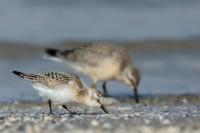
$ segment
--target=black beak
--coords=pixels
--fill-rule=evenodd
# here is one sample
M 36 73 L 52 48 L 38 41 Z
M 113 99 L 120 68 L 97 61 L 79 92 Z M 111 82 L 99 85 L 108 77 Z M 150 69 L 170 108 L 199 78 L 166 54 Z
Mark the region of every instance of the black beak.
M 138 103 L 139 103 L 139 99 L 138 90 L 136 86 L 133 90 L 134 92 L 135 102 Z
M 138 103 L 139 103 L 139 99 L 138 90 L 138 85 L 136 85 L 134 81 L 132 79 L 128 79 L 131 81 L 133 87 L 133 91 L 135 99 L 135 102 Z
M 98 100 L 99 105 L 100 103 L 100 107 L 106 114 L 110 114 L 109 113 L 101 102 Z
M 103 105 L 101 104 L 100 108 L 107 114 L 109 114 L 109 113 Z

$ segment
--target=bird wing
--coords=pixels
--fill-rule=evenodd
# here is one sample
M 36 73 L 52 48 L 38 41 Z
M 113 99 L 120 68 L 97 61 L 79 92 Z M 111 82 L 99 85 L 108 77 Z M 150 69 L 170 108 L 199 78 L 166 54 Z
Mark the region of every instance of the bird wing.
M 102 44 L 87 44 L 89 45 L 84 45 L 77 47 L 73 49 L 66 50 L 60 54 L 61 58 L 64 60 L 83 65 L 86 64 L 92 66 L 97 66 L 103 62 L 100 62 L 104 60 L 109 57 L 110 61 L 115 61 L 115 59 L 124 57 L 127 53 L 125 49 L 121 47 L 114 46 Z
M 17 71 L 13 71 L 13 73 L 33 83 L 38 85 L 45 86 L 50 89 L 56 89 L 63 88 L 63 86 L 69 86 L 66 88 L 77 89 L 81 90 L 85 88 L 85 86 L 83 82 L 81 80 L 76 74 L 68 73 L 54 72 L 50 72 L 39 74 L 30 74 L 24 73 Z
M 72 83 L 78 87 L 75 88 L 82 89 L 84 88 L 84 84 L 83 83 L 77 75 L 69 73 L 63 73 L 51 72 L 49 73 L 45 73 L 41 74 L 39 80 L 38 78 L 37 82 L 47 86 L 48 88 L 55 89 L 59 88 L 63 86 L 69 86 L 69 82 Z M 73 89 L 75 89 L 74 87 Z

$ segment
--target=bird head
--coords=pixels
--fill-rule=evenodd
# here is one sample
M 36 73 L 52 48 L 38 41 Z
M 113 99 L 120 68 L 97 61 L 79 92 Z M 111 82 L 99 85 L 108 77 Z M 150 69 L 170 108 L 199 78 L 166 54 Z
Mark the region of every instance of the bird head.
M 136 103 L 139 103 L 138 91 L 138 87 L 141 79 L 141 77 L 139 69 L 133 66 L 131 67 L 127 67 L 122 73 L 118 79 L 119 80 L 126 84 L 132 88 L 134 92 Z
M 102 103 L 103 101 L 103 97 L 99 91 L 98 90 L 89 88 L 88 90 L 87 88 L 88 92 L 86 97 L 85 95 L 85 100 L 84 100 L 86 105 L 96 107 L 100 107 L 104 112 L 108 114 L 108 112 Z

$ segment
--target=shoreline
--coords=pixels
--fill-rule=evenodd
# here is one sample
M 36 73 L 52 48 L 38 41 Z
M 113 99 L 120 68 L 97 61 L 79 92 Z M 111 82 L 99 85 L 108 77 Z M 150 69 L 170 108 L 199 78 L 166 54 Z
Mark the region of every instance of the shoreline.
M 171 95 L 173 94 L 169 94 L 163 95 L 165 94 L 146 95 L 140 95 L 140 102 L 145 105 L 170 105 L 168 106 L 177 105 L 182 105 L 187 104 L 200 105 L 200 94 L 185 93 L 183 94 L 177 94 Z M 44 101 L 41 97 L 37 100 L 26 100 L 28 99 L 21 100 L 17 99 L 19 100 L 0 101 L 0 107 L 3 105 L 10 104 L 14 104 L 18 103 L 25 104 L 33 104 L 38 103 L 36 104 L 43 103 L 41 104 L 45 103 L 45 99 Z M 115 99 L 119 102 L 117 103 L 123 103 L 136 104 L 135 101 L 134 97 L 132 95 L 128 96 L 129 95 L 121 97 L 119 96 L 111 96 L 111 98 Z M 73 105 L 73 103 L 70 104 Z
M 106 42 L 116 45 L 120 45 L 125 47 L 131 52 L 139 53 L 146 52 L 194 52 L 198 52 L 200 49 L 200 40 L 196 39 L 188 39 L 184 40 L 154 40 L 134 41 L 125 42 L 109 41 Z M 0 41 L 0 58 L 20 58 L 36 56 L 39 54 L 43 54 L 44 49 L 48 47 L 62 49 L 70 48 L 79 45 L 84 44 L 90 42 L 88 43 L 94 42 L 92 41 L 67 41 L 52 43 L 46 44 L 39 46 L 38 44 L 34 44 L 23 42 L 18 42 Z M 103 42 L 105 41 L 93 41 L 95 42 Z

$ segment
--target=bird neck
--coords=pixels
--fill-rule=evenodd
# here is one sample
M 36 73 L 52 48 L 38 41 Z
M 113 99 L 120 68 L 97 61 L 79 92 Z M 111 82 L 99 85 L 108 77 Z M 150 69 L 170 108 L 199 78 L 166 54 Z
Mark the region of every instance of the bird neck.
M 84 104 L 86 103 L 89 96 L 88 90 L 86 89 L 82 89 L 81 91 L 80 89 L 76 97 L 76 101 L 79 103 Z

